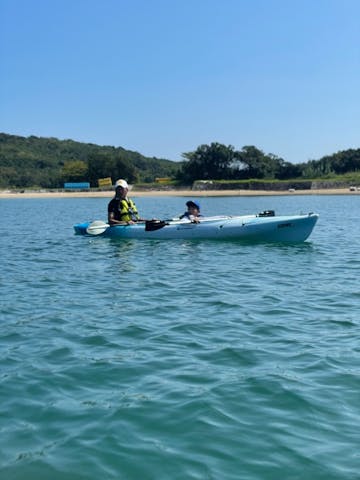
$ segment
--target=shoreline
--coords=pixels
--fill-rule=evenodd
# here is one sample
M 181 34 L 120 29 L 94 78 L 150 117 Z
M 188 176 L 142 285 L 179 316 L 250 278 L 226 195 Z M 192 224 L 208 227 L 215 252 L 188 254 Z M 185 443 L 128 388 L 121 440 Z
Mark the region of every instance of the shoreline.
M 129 197 L 171 197 L 175 196 L 184 197 L 209 197 L 232 196 L 280 196 L 289 195 L 293 196 L 300 195 L 353 195 L 360 194 L 360 191 L 350 191 L 349 188 L 341 188 L 337 189 L 322 189 L 283 191 L 247 190 L 165 190 L 129 191 Z M 51 191 L 47 192 L 41 191 L 30 191 L 16 192 L 5 190 L 0 192 L 0 199 L 19 198 L 110 198 L 114 195 L 114 191 L 99 191 L 93 192 L 89 191 L 73 192 L 68 191 L 64 192 L 58 191 Z

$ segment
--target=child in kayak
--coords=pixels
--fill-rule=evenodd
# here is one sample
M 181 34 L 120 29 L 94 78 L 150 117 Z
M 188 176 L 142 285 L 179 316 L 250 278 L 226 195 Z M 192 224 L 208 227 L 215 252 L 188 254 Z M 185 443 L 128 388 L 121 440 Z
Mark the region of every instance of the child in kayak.
M 179 217 L 181 219 L 187 219 L 195 223 L 199 223 L 200 221 L 199 217 L 201 217 L 200 210 L 200 206 L 199 202 L 190 200 L 186 202 L 187 210 L 184 214 Z

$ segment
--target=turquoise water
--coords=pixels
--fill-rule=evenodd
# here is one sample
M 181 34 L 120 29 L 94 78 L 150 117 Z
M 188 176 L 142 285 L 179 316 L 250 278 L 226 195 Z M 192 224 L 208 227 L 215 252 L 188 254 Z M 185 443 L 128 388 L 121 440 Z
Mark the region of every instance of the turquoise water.
M 307 243 L 292 245 L 242 245 L 236 242 L 146 241 L 125 241 L 74 236 L 72 226 L 75 222 L 105 218 L 107 199 L 12 199 L 0 201 L 2 228 L 0 240 L 1 267 L 0 300 L 0 478 L 8 480 L 107 479 L 135 480 L 154 479 L 278 480 L 283 479 L 360 479 L 360 252 L 360 196 L 229 197 L 201 199 L 203 214 L 247 214 L 273 208 L 279 215 L 313 211 L 320 213 L 320 219 Z M 164 218 L 183 212 L 185 198 L 140 198 L 135 201 L 144 216 Z

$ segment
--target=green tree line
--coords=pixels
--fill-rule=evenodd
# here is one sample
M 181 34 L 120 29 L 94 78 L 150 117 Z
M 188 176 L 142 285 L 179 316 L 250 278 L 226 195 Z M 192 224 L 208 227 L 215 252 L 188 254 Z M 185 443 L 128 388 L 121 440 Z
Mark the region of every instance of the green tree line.
M 61 188 L 65 182 L 89 181 L 92 187 L 97 187 L 99 178 L 111 177 L 113 181 L 121 177 L 125 178 L 130 182 L 153 182 L 156 177 L 174 177 L 179 169 L 179 163 L 173 161 L 151 157 L 146 157 L 137 152 L 127 150 L 121 147 L 101 146 L 69 140 L 61 140 L 54 138 L 43 138 L 34 136 L 24 137 L 0 133 L 0 188 L 14 187 L 19 188 L 33 187 L 50 188 Z
M 190 183 L 196 180 L 236 180 L 259 179 L 279 180 L 300 179 L 331 178 L 337 175 L 342 175 L 352 172 L 360 172 L 360 149 L 351 149 L 326 156 L 318 160 L 311 160 L 305 163 L 293 164 L 273 154 L 266 154 L 254 146 L 245 146 L 240 150 L 235 150 L 233 146 L 228 146 L 214 142 L 209 145 L 201 145 L 195 151 L 182 154 L 185 160 L 177 175 L 178 179 L 186 183 Z
M 280 180 L 333 178 L 337 176 L 360 171 L 360 149 L 350 149 L 304 163 L 294 164 L 272 154 L 267 154 L 254 146 L 245 146 L 239 151 L 233 147 L 214 142 L 209 145 L 200 145 L 195 151 L 183 153 L 183 162 L 175 162 L 170 160 L 144 156 L 137 152 L 127 150 L 121 147 L 104 146 L 67 140 L 59 140 L 55 138 L 23 137 L 0 133 L 0 188 L 24 188 L 28 187 L 61 188 L 65 182 L 89 181 L 92 187 L 97 187 L 99 178 L 110 177 L 114 181 L 122 176 L 132 183 L 153 183 L 157 177 L 170 177 L 185 185 L 190 185 L 197 180 L 242 180 L 253 179 Z

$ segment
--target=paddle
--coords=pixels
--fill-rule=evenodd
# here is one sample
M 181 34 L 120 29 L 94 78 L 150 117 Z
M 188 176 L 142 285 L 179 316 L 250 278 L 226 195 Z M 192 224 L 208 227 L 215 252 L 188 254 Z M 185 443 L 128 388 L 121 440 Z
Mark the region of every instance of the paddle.
M 99 220 L 94 221 L 86 228 L 86 232 L 91 235 L 100 235 L 106 231 L 111 225 Z M 154 231 L 162 228 L 167 225 L 169 225 L 168 221 L 164 220 L 145 220 L 145 231 Z
M 145 223 L 145 231 L 154 231 L 160 229 L 169 224 L 167 221 L 161 220 L 146 220 Z
M 164 227 L 172 224 L 173 226 L 174 224 L 181 225 L 186 225 L 196 223 L 198 223 L 190 220 L 188 221 L 178 221 L 177 219 L 163 220 L 153 219 L 151 220 L 146 220 L 145 223 L 145 231 L 154 231 L 160 229 Z
M 99 235 L 103 233 L 109 228 L 110 228 L 110 225 L 102 221 L 98 220 L 91 222 L 90 225 L 86 228 L 86 232 L 91 235 Z

